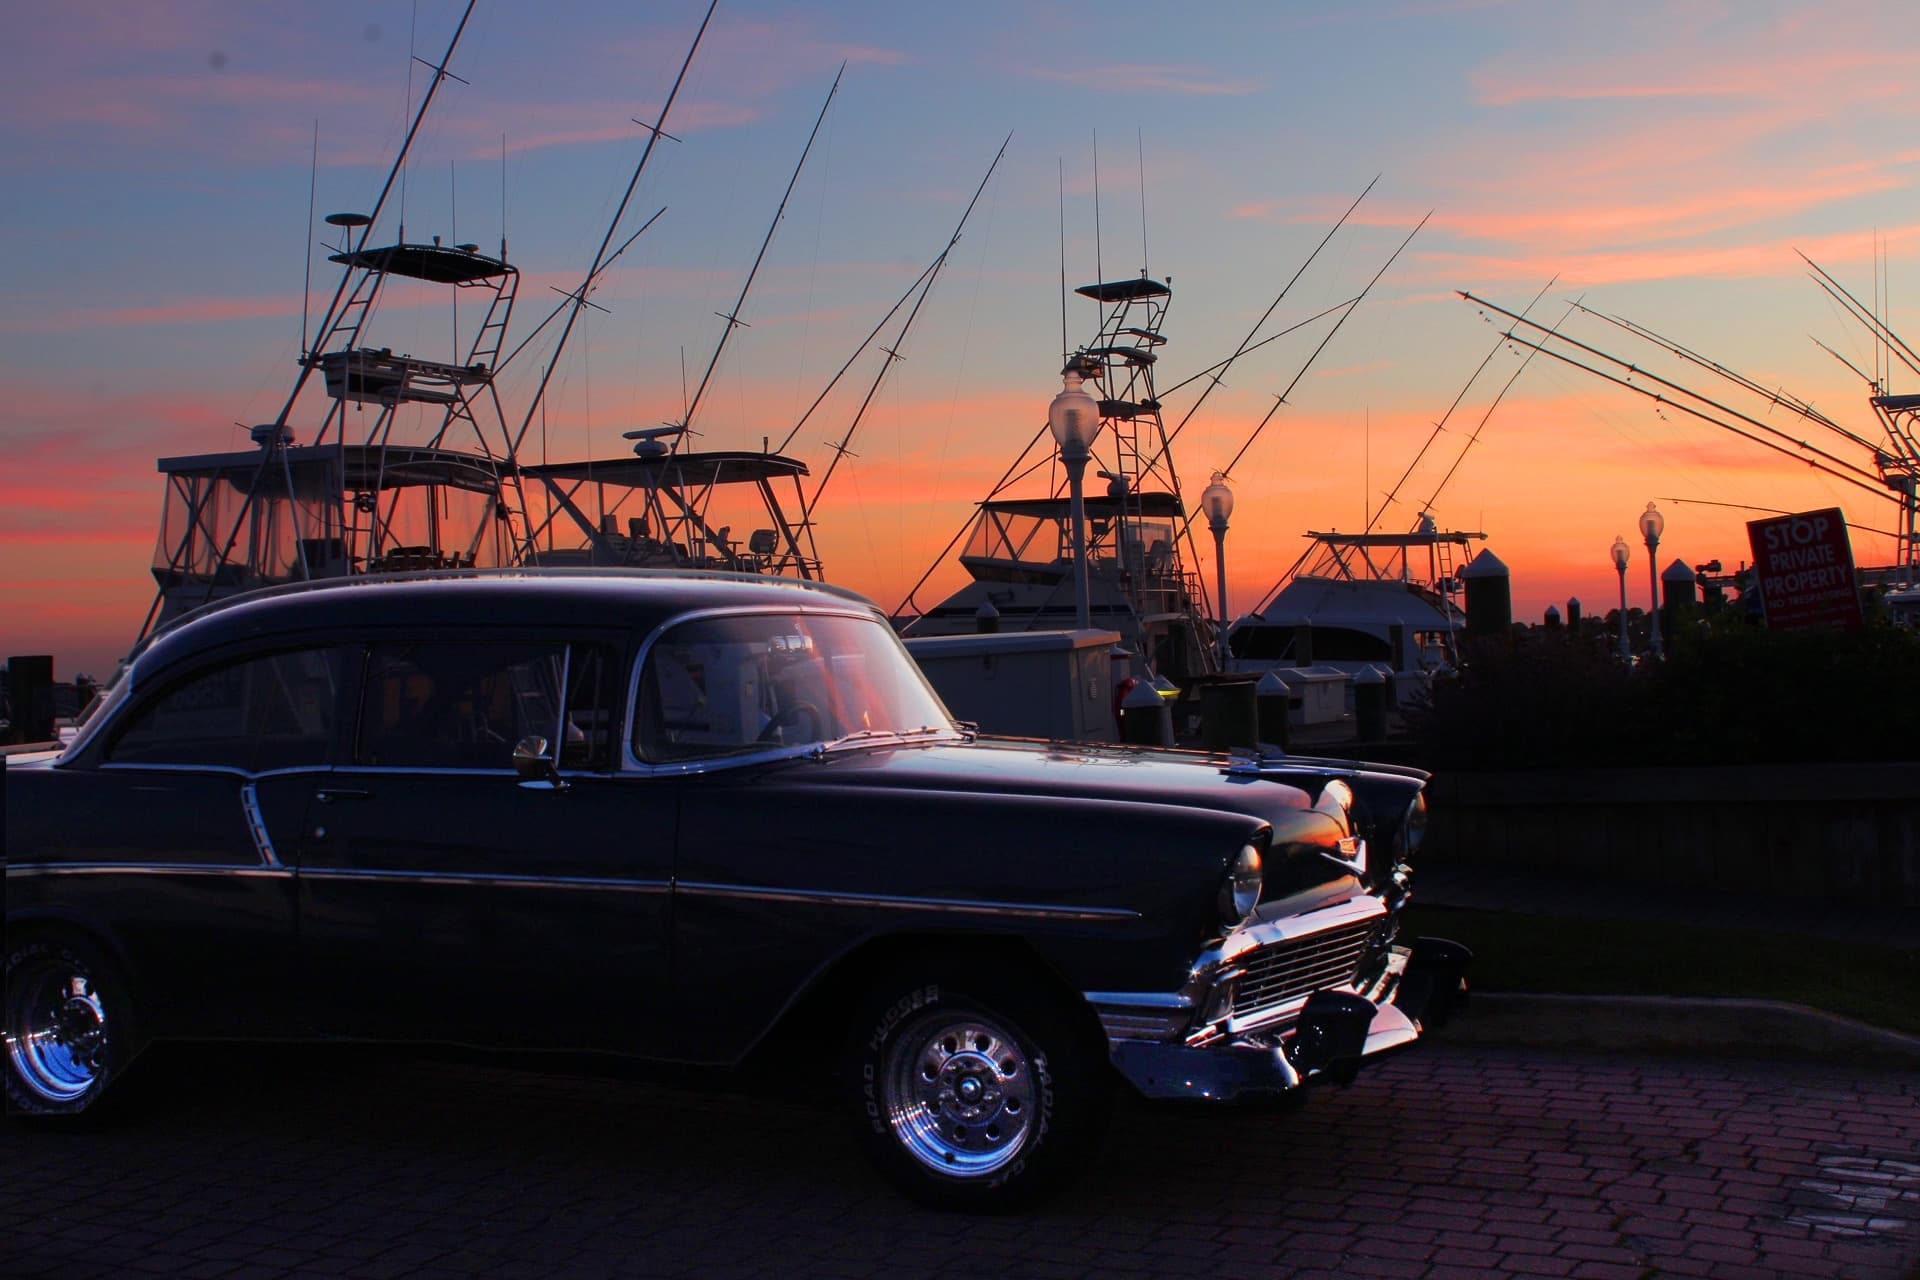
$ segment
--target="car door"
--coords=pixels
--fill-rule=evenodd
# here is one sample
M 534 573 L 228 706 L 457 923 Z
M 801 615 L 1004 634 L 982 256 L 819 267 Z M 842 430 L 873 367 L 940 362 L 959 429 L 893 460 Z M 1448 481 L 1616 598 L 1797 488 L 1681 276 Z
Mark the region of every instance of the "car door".
M 352 758 L 315 793 L 298 869 L 302 972 L 329 1029 L 346 1035 L 550 1049 L 645 1049 L 656 1019 L 666 964 L 675 809 L 671 792 L 619 775 L 615 694 L 623 653 L 613 637 L 555 639 L 549 634 L 509 635 L 493 632 L 382 640 L 366 648 Z M 550 778 L 523 780 L 512 765 L 514 745 L 533 735 L 546 739 L 554 767 Z
M 326 771 L 340 709 L 342 658 L 337 649 L 325 647 L 216 655 L 184 672 L 159 673 L 149 694 L 135 697 L 71 767 L 57 768 L 47 800 L 66 810 L 57 864 L 48 868 L 59 913 L 100 926 L 124 955 L 141 994 L 146 1028 L 156 1034 L 211 1036 L 297 1033 L 303 1025 L 294 991 L 292 870 L 285 851 L 300 829 L 305 798 Z

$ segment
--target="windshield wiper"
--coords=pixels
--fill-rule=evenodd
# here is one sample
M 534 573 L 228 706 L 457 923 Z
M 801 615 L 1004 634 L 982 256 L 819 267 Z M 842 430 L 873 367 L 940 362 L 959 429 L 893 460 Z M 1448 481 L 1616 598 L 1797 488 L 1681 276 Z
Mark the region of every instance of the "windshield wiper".
M 823 752 L 846 746 L 883 741 L 892 742 L 906 741 L 944 735 L 947 731 L 937 726 L 923 726 L 918 728 L 902 730 L 890 729 L 860 729 L 818 745 L 817 751 Z

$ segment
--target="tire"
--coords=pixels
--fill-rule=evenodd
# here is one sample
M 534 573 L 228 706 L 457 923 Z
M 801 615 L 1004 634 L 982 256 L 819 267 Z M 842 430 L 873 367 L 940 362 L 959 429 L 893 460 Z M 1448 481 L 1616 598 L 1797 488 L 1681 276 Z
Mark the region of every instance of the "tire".
M 1025 1206 L 1058 1188 L 1095 1147 L 1109 1117 L 1110 1081 L 1100 1047 L 1073 1010 L 1010 977 L 987 981 L 977 976 L 932 976 L 911 984 L 898 981 L 875 987 L 859 1008 L 844 1068 L 862 1147 L 881 1173 L 908 1195 L 935 1208 L 991 1212 Z
M 7 1110 L 20 1115 L 69 1117 L 99 1114 L 103 1096 L 120 1078 L 140 1048 L 128 988 L 115 969 L 92 947 L 77 940 L 43 936 L 20 941 L 7 953 L 4 1010 L 4 1069 Z

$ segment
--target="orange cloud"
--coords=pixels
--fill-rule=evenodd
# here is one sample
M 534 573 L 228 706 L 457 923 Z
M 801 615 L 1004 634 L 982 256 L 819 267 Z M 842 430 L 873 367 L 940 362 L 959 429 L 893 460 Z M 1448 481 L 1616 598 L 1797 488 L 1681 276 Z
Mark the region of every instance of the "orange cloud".
M 1498 106 L 1553 100 L 1586 101 L 1612 99 L 1740 97 L 1760 99 L 1805 95 L 1825 89 L 1862 96 L 1881 97 L 1885 85 L 1909 77 L 1920 65 L 1920 51 L 1884 48 L 1841 48 L 1818 50 L 1781 44 L 1708 65 L 1682 51 L 1671 56 L 1655 50 L 1637 59 L 1643 69 L 1625 68 L 1613 55 L 1594 63 L 1566 57 L 1544 65 L 1536 58 L 1524 73 L 1492 66 L 1471 75 L 1482 103 Z M 1668 59 L 1680 64 L 1669 69 L 1658 64 Z
M 1785 239 L 1706 246 L 1683 246 L 1616 251 L 1538 251 L 1522 254 L 1485 254 L 1414 251 L 1407 274 L 1418 285 L 1451 278 L 1537 284 L 1557 274 L 1560 288 L 1570 290 L 1626 282 L 1699 278 L 1750 278 L 1799 274 L 1805 268 L 1793 251 L 1797 248 L 1823 263 L 1858 261 L 1870 251 L 1860 232 L 1851 231 L 1824 237 Z M 1882 231 L 1885 243 L 1897 251 L 1920 243 L 1920 224 Z
M 1907 185 L 1881 172 L 1848 182 L 1804 183 L 1787 189 L 1763 187 L 1714 188 L 1662 201 L 1612 205 L 1568 204 L 1560 208 L 1436 213 L 1428 226 L 1467 238 L 1556 247 L 1574 247 L 1599 243 L 1617 244 L 1707 235 L 1765 219 L 1799 214 L 1816 207 L 1885 191 L 1902 189 Z

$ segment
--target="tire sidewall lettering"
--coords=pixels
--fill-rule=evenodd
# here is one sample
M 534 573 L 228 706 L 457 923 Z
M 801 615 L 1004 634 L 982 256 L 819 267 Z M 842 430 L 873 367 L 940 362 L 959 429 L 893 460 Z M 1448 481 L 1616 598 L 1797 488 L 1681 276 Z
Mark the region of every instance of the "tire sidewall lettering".
M 910 991 L 888 1006 L 865 1040 L 867 1054 L 877 1054 L 897 1026 L 909 1016 L 940 1001 L 940 989 L 938 984 L 929 984 Z

